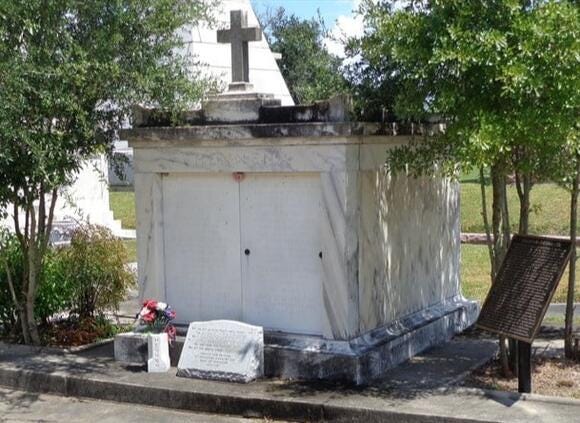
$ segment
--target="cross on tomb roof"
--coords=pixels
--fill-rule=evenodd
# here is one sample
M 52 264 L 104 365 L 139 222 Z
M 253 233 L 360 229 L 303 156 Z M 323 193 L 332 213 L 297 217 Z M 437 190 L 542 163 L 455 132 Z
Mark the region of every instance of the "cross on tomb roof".
M 248 42 L 255 41 L 261 41 L 262 37 L 262 33 L 260 27 L 247 27 L 247 13 L 240 10 L 232 10 L 230 13 L 230 30 L 217 30 L 217 39 L 218 43 L 231 43 L 232 78 L 232 82 L 249 82 L 249 69 Z

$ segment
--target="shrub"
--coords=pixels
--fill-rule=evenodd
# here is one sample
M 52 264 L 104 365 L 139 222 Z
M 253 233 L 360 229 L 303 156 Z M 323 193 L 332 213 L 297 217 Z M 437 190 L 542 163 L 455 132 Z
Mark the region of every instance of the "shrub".
M 44 258 L 42 270 L 40 277 L 35 309 L 36 317 L 39 321 L 46 322 L 53 314 L 67 312 L 71 308 L 73 288 L 67 279 L 63 277 L 64 273 L 63 249 L 49 249 Z M 10 269 L 16 295 L 22 295 L 21 290 L 23 275 L 23 256 L 21 246 L 15 235 L 4 233 L 0 253 L 0 325 L 5 333 L 12 331 L 17 323 L 15 307 L 9 288 L 6 263 Z
M 6 265 L 10 268 L 15 285 L 14 289 L 18 293 L 20 292 L 19 283 L 22 277 L 22 254 L 19 243 L 14 236 L 2 233 L 2 242 L 0 248 L 0 325 L 3 332 L 8 333 L 14 328 L 17 322 L 14 302 L 9 289 L 7 270 Z
M 45 255 L 41 272 L 35 310 L 37 321 L 45 323 L 54 315 L 60 313 L 69 313 L 77 316 L 81 320 L 85 318 L 98 316 L 108 310 L 116 310 L 130 287 L 135 286 L 135 276 L 125 266 L 127 259 L 127 251 L 122 241 L 114 237 L 108 229 L 91 225 L 83 225 L 73 232 L 70 246 L 49 249 Z M 19 333 L 20 329 L 14 304 L 10 291 L 5 263 L 9 264 L 15 291 L 20 296 L 23 277 L 23 256 L 20 244 L 15 235 L 3 233 L 0 245 L 0 333 Z
M 73 299 L 74 287 L 72 281 L 66 277 L 65 270 L 65 263 L 64 258 L 66 254 L 66 247 L 48 249 L 44 261 L 42 271 L 42 275 L 35 307 L 36 317 L 44 322 L 50 317 L 58 313 L 64 313 L 69 311 L 72 305 Z
M 124 299 L 128 289 L 135 285 L 135 279 L 133 273 L 126 268 L 127 252 L 123 242 L 117 238 L 106 228 L 93 225 L 82 225 L 73 232 L 70 247 L 63 250 L 63 276 L 73 288 L 71 312 L 77 314 L 81 319 L 101 314 L 109 310 L 117 310 L 120 302 Z

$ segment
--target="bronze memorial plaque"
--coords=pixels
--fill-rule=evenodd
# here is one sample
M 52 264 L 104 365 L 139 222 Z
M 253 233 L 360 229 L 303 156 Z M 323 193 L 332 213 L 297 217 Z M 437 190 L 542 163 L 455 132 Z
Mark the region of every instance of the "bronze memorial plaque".
M 540 237 L 515 235 L 511 242 L 506 256 L 484 303 L 477 323 L 477 327 L 511 338 L 531 343 L 535 337 L 561 277 L 569 260 L 571 251 L 571 242 L 567 240 Z

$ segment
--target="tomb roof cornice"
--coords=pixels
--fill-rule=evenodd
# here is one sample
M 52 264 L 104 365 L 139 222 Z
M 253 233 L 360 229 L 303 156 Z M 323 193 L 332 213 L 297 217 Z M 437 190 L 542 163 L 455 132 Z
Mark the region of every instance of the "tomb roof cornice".
M 164 147 L 195 146 L 247 146 L 270 145 L 303 145 L 364 144 L 401 143 L 416 137 L 432 136 L 443 132 L 444 128 L 443 124 L 411 124 L 389 123 L 355 122 L 323 122 L 317 123 L 255 124 L 216 125 L 165 127 L 142 127 L 122 131 L 121 137 L 128 140 L 131 147 L 145 147 L 149 148 Z

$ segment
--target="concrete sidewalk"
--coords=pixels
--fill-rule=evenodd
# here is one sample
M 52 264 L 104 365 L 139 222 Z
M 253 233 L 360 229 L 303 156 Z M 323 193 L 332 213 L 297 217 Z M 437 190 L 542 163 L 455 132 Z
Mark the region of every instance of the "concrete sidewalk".
M 263 423 L 263 419 L 250 419 L 235 417 L 187 412 L 144 406 L 136 407 L 132 404 L 126 404 L 86 399 L 82 399 L 18 391 L 4 388 L 0 388 L 0 422 L 5 423 L 40 422 L 45 423 L 50 422 L 97 423 L 181 423 L 192 422 L 215 423 Z
M 366 388 L 273 380 L 267 380 L 245 385 L 177 378 L 173 368 L 168 374 L 147 374 L 142 367 L 124 367 L 113 361 L 111 345 L 77 354 L 58 354 L 51 351 L 20 346 L 0 344 L 0 384 L 12 389 L 121 402 L 198 412 L 301 421 L 431 422 L 580 422 L 580 402 L 560 399 L 449 387 L 455 382 L 494 355 L 497 347 L 493 341 L 483 340 L 459 339 L 432 350 L 395 369 L 381 382 Z

